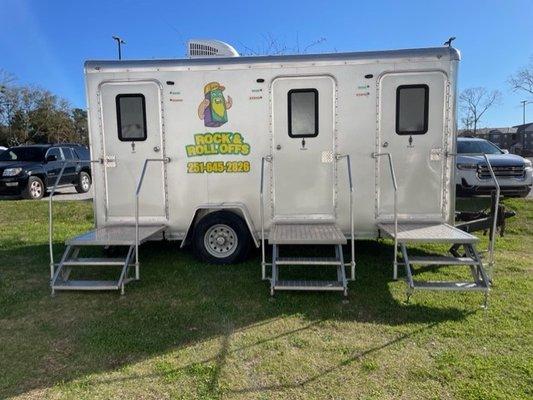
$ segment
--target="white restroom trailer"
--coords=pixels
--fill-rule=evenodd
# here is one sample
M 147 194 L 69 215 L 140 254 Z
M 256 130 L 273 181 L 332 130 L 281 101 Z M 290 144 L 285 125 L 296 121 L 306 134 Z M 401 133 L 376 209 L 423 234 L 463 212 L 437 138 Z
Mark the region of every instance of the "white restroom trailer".
M 239 57 L 232 48 L 224 58 L 212 43 L 192 42 L 190 58 L 173 60 L 86 61 L 85 70 L 90 140 L 93 168 L 95 230 L 67 242 L 71 252 L 84 245 L 130 245 L 121 281 L 102 285 L 73 283 L 56 270 L 56 289 L 123 289 L 129 278 L 128 267 L 137 264 L 135 280 L 139 275 L 134 246 L 145 240 L 164 239 L 191 245 L 203 260 L 230 264 L 243 258 L 248 246 L 273 245 L 272 261 L 263 259 L 263 267 L 272 265 L 271 290 L 338 290 L 348 293 L 341 245 L 352 239 L 395 238 L 395 251 L 410 241 L 445 241 L 471 244 L 475 238 L 454 228 L 454 158 L 456 131 L 456 93 L 459 52 L 451 47 L 348 53 L 252 57 Z M 320 264 L 320 260 L 280 257 L 281 245 L 329 244 L 336 248 L 335 256 L 324 261 L 324 265 L 336 266 L 338 280 L 322 284 L 278 279 L 281 265 Z M 394 258 L 395 275 L 397 264 L 409 264 L 406 253 Z M 467 249 L 470 265 L 479 266 L 473 249 Z M 74 260 L 72 266 L 83 263 L 71 254 L 66 254 L 62 261 Z M 474 286 L 480 290 L 487 290 L 481 283 L 479 271 Z M 139 230 L 135 235 L 137 188 Z M 397 207 L 392 172 L 395 172 Z M 350 200 L 350 177 L 354 191 Z M 139 183 L 145 165 L 144 179 Z

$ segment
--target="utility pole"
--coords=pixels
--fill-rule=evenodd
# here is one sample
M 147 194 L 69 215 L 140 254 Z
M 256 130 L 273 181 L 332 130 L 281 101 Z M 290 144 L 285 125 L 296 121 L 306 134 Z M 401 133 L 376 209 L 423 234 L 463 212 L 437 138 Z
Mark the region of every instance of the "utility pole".
M 126 43 L 123 39 L 117 36 L 112 36 L 113 39 L 117 42 L 118 50 L 118 59 L 121 60 L 122 58 L 121 45 Z
M 523 109 L 523 122 L 524 126 L 526 122 L 526 105 L 530 103 L 531 103 L 531 101 L 525 100 L 521 101 L 521 102 Z
M 531 101 L 525 100 L 524 100 L 520 102 L 522 104 L 523 112 L 523 129 L 524 129 L 522 137 L 522 144 L 523 148 L 525 147 L 526 143 L 526 134 L 525 130 L 526 118 L 526 105 L 532 102 Z

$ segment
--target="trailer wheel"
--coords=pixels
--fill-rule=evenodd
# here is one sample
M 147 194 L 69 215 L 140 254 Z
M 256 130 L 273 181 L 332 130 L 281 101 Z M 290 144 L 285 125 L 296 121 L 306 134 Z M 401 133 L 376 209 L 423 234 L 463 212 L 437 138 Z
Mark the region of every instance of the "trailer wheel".
M 250 247 L 250 236 L 246 225 L 242 218 L 234 213 L 227 211 L 216 211 L 208 214 L 200 220 L 194 229 L 193 238 L 193 247 L 195 255 L 203 261 L 214 264 L 229 264 L 238 262 L 244 259 L 248 254 Z

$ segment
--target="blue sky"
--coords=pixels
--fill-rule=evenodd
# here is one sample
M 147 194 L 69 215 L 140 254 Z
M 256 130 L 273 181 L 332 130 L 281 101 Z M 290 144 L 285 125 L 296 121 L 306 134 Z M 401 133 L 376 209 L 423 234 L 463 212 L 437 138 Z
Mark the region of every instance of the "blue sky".
M 506 82 L 508 76 L 529 61 L 533 54 L 533 0 L 475 0 L 421 1 L 415 0 L 377 1 L 326 1 L 310 0 L 298 2 L 272 0 L 268 1 L 182 1 L 176 0 L 140 1 L 12 0 L 0 0 L 0 67 L 15 74 L 21 82 L 36 84 L 67 98 L 76 106 L 85 107 L 82 67 L 85 59 L 110 59 L 116 57 L 116 47 L 110 36 L 116 34 L 125 38 L 124 58 L 139 59 L 183 57 L 187 38 L 214 38 L 227 41 L 241 51 L 246 47 L 258 49 L 265 45 L 264 35 L 269 35 L 293 48 L 298 41 L 301 47 L 321 38 L 327 39 L 308 52 L 352 51 L 440 46 L 449 36 L 457 36 L 455 46 L 461 50 L 463 58 L 460 71 L 460 88 L 480 86 L 503 91 L 503 102 L 488 113 L 482 122 L 481 126 L 507 126 L 521 123 L 522 113 L 519 103 L 526 96 L 510 92 Z M 533 104 L 530 104 L 528 120 L 533 120 Z

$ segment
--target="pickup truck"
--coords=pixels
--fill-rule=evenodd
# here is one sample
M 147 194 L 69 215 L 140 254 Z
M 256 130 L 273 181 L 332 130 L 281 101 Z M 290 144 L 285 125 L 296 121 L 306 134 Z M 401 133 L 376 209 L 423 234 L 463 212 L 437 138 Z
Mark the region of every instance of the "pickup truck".
M 91 172 L 89 151 L 87 147 L 77 144 L 44 144 L 42 145 L 30 145 L 18 146 L 9 148 L 0 154 L 0 195 L 20 196 L 26 199 L 40 199 L 53 187 L 64 163 L 66 161 L 64 172 L 58 187 L 74 186 L 78 193 L 84 193 L 89 191 L 91 186 Z M 80 160 L 83 162 L 68 162 L 68 160 Z
M 479 195 L 487 195 L 496 189 L 483 154 L 487 155 L 501 190 L 501 194 L 507 197 L 526 197 L 530 191 L 533 183 L 533 170 L 531 161 L 514 154 L 510 154 L 505 150 L 500 149 L 494 144 L 486 140 L 478 138 L 457 138 L 456 171 L 455 175 L 456 193 L 458 197 L 467 197 Z

